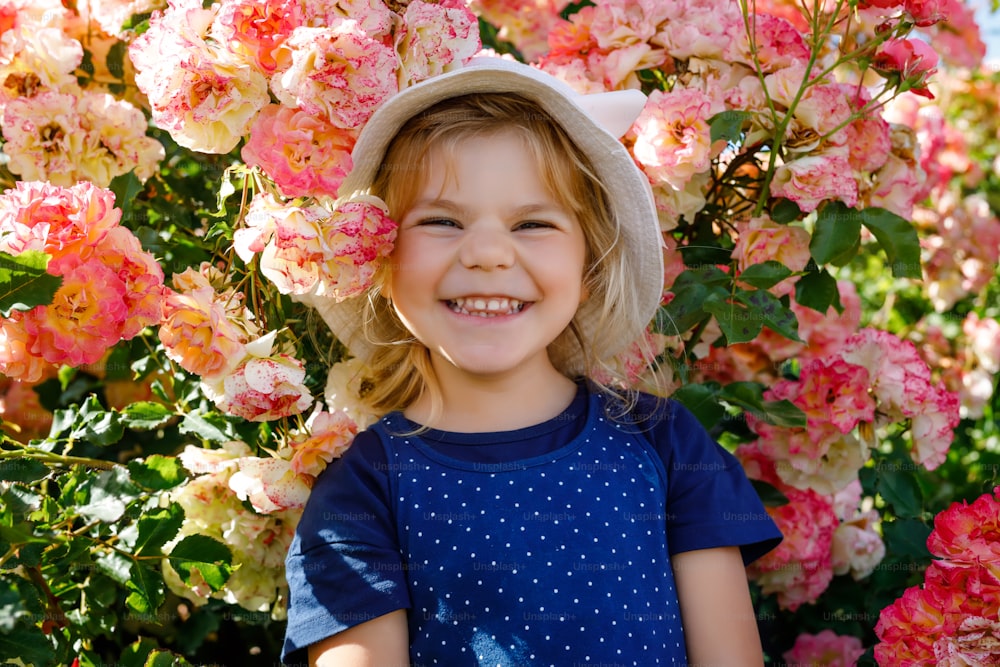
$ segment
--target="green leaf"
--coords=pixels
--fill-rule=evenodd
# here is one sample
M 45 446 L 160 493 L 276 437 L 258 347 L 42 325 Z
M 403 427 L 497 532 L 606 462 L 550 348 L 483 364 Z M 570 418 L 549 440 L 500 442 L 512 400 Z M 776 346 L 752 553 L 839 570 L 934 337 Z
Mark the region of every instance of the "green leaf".
M 128 476 L 127 470 L 122 467 L 116 467 L 109 470 L 101 471 L 84 481 L 82 488 L 87 494 L 87 501 L 76 508 L 77 513 L 89 519 L 109 523 L 118 521 L 124 514 L 128 503 L 142 494 L 131 482 Z
M 122 224 L 128 227 L 136 226 L 136 217 L 133 211 L 133 204 L 137 196 L 141 192 L 143 187 L 133 170 L 115 177 L 111 182 L 108 188 L 114 193 L 116 205 L 122 212 Z
M 187 477 L 186 471 L 176 458 L 159 455 L 151 455 L 144 460 L 134 459 L 128 462 L 129 473 L 133 481 L 146 489 L 157 490 L 167 490 L 175 487 L 184 481 Z
M 797 203 L 789 199 L 781 198 L 771 208 L 770 216 L 773 221 L 782 224 L 786 224 L 795 220 L 801 216 L 802 212 Z
M 836 279 L 826 270 L 807 273 L 796 282 L 796 292 L 795 296 L 796 302 L 803 306 L 810 308 L 825 315 L 832 305 L 839 312 L 843 312 L 843 307 L 840 301 L 839 290 Z
M 797 406 L 786 399 L 778 401 L 765 401 L 763 404 L 763 416 L 764 420 L 776 426 L 788 428 L 804 428 L 807 424 L 807 418 L 804 412 Z
M 797 332 L 798 321 L 793 311 L 787 307 L 774 295 L 764 290 L 738 290 L 735 295 L 738 300 L 750 307 L 752 314 L 762 318 L 764 324 L 777 333 L 793 341 L 803 342 Z
M 105 59 L 105 63 L 108 71 L 111 75 L 118 79 L 124 79 L 125 75 L 125 71 L 124 64 L 127 53 L 127 42 L 123 41 L 115 41 L 109 50 Z
M 188 413 L 185 417 L 179 428 L 181 433 L 189 434 L 193 434 L 207 441 L 220 443 L 234 440 L 218 426 L 207 420 L 204 415 L 193 413 Z
M 0 481 L 30 483 L 44 478 L 49 472 L 48 466 L 36 460 L 28 458 L 15 458 L 0 461 Z
M 897 465 L 887 460 L 878 466 L 879 475 L 876 484 L 876 490 L 883 499 L 892 506 L 897 516 L 904 518 L 916 518 L 922 516 L 923 506 L 923 493 L 916 479 L 914 465 L 910 462 Z
M 159 648 L 159 644 L 155 641 L 149 638 L 143 638 L 134 642 L 125 649 L 121 655 L 121 663 L 120 667 L 144 667 L 147 659 L 152 651 Z
M 932 527 L 925 522 L 915 519 L 900 518 L 893 521 L 882 521 L 882 527 L 883 535 L 885 539 L 887 552 L 898 558 L 908 558 L 923 561 L 931 560 L 931 555 L 925 544 L 932 531 Z
M 751 118 L 751 114 L 747 111 L 733 110 L 727 110 L 714 115 L 709 119 L 710 133 L 710 139 L 713 143 L 719 140 L 724 140 L 728 142 L 736 142 L 740 140 L 743 132 L 742 128 L 745 122 Z
M 116 443 L 125 435 L 120 413 L 105 410 L 98 400 L 94 395 L 89 395 L 80 411 L 79 417 L 70 436 L 73 439 L 83 440 L 99 446 L 108 446 Z
M 95 567 L 98 571 L 106 575 L 119 584 L 125 585 L 130 580 L 132 567 L 135 562 L 124 555 L 115 551 L 109 551 L 107 552 L 98 554 L 94 559 Z
M 55 664 L 55 652 L 49 638 L 37 627 L 28 626 L 19 628 L 10 634 L 0 634 L 0 656 L 13 657 L 19 658 L 23 664 L 32 665 L 50 665 Z
M 134 549 L 135 557 L 159 555 L 161 547 L 176 536 L 184 520 L 185 513 L 180 505 L 173 503 L 167 507 L 155 510 L 140 518 L 137 523 L 138 529 L 138 535 Z
M 866 208 L 861 211 L 862 223 L 875 237 L 884 251 L 891 266 L 893 276 L 920 279 L 922 275 L 919 240 L 915 229 L 910 222 L 896 214 L 882 208 Z
M 168 423 L 173 417 L 172 411 L 164 405 L 148 401 L 143 401 L 130 404 L 123 409 L 121 415 L 124 426 L 133 430 L 141 431 L 158 429 Z
M 681 387 L 672 394 L 671 398 L 678 400 L 695 416 L 704 427 L 710 428 L 716 425 L 725 415 L 725 409 L 719 402 L 717 396 L 718 388 L 709 384 L 688 384 Z
M 163 650 L 157 650 L 151 653 L 144 666 L 145 667 L 193 667 L 186 659 L 179 655 L 169 651 Z
M 704 310 L 715 316 L 726 338 L 728 344 L 732 344 L 751 341 L 758 335 L 763 327 L 764 321 L 760 314 L 750 310 L 741 305 L 734 303 L 729 303 L 719 300 L 710 300 L 703 305 Z
M 50 275 L 45 271 L 51 256 L 39 251 L 25 251 L 16 256 L 0 251 L 0 314 L 7 318 L 12 310 L 28 310 L 37 306 L 50 304 L 62 283 L 62 277 Z
M 774 507 L 786 505 L 790 502 L 786 495 L 774 486 L 766 482 L 759 480 L 751 479 L 750 481 L 764 505 L 768 507 Z
M 810 253 L 818 265 L 831 264 L 841 266 L 854 257 L 860 244 L 860 234 L 862 219 L 860 212 L 849 208 L 838 200 L 827 204 L 819 211 L 810 244 Z
M 213 538 L 203 535 L 190 535 L 179 542 L 168 555 L 169 561 L 185 583 L 190 583 L 194 572 L 197 571 L 213 591 L 220 590 L 232 573 L 232 555 L 228 547 Z
M 752 265 L 747 268 L 737 276 L 737 280 L 739 281 L 761 289 L 767 289 L 777 284 L 792 275 L 792 271 L 779 262 L 771 260 L 761 263 Z
M 154 614 L 164 602 L 165 596 L 165 583 L 162 575 L 158 572 L 147 566 L 137 562 L 132 569 L 131 577 L 126 583 L 126 589 L 130 592 L 126 599 L 126 603 L 130 609 L 139 614 Z

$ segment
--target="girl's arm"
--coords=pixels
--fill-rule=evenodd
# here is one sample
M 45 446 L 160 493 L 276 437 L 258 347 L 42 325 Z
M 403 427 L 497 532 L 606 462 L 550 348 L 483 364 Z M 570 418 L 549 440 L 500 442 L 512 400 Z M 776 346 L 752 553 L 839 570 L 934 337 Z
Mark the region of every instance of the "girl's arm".
M 674 572 L 687 648 L 689 664 L 710 667 L 762 667 L 763 659 L 755 612 L 753 607 L 741 554 L 738 547 L 722 547 L 678 553 L 671 557 Z
M 397 610 L 352 627 L 309 647 L 309 662 L 312 667 L 407 667 L 409 663 L 408 634 L 406 614 L 405 610 Z

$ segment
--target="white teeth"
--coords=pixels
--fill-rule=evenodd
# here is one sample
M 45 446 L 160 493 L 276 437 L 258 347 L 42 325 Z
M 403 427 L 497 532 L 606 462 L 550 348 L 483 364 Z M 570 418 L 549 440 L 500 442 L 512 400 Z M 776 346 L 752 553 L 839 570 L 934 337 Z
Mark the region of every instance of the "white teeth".
M 460 297 L 448 302 L 449 306 L 453 311 L 458 313 L 483 317 L 494 317 L 500 315 L 508 315 L 520 312 L 523 308 L 524 303 L 516 299 L 500 298 L 492 298 L 488 299 L 469 297 Z

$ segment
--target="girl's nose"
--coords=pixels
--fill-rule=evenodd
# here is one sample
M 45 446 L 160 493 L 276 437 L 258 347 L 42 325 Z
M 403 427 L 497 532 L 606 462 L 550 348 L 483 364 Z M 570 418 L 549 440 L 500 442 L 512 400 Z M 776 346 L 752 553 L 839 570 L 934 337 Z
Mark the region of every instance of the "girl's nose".
M 515 260 L 515 253 L 512 241 L 507 230 L 475 226 L 467 230 L 459 251 L 459 260 L 465 268 L 491 271 L 513 267 Z

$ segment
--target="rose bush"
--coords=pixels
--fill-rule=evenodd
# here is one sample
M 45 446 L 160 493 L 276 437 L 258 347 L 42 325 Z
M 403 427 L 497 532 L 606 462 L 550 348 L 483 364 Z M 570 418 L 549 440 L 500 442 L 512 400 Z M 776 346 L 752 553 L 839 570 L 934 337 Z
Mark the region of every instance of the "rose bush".
M 649 94 L 648 105 L 623 140 L 651 182 L 664 234 L 667 290 L 646 338 L 660 350 L 653 361 L 629 349 L 618 361 L 638 387 L 669 390 L 738 455 L 787 540 L 748 570 L 768 664 L 894 665 L 905 655 L 916 664 L 990 664 L 997 636 L 995 496 L 1000 462 L 996 383 L 1000 372 L 1000 77 L 978 68 L 984 52 L 969 6 L 954 1 L 830 1 L 807 13 L 786 2 L 611 0 L 583 2 L 316 0 L 124 0 L 77 3 L 0 1 L 0 126 L 3 132 L 0 208 L 0 407 L 4 431 L 0 465 L 0 658 L 27 664 L 275 664 L 286 602 L 281 562 L 313 480 L 374 417 L 364 403 L 369 377 L 305 305 L 358 297 L 391 250 L 396 227 L 379 200 L 331 198 L 351 167 L 350 150 L 372 110 L 400 89 L 462 65 L 481 50 L 534 63 L 585 92 L 637 87 Z

